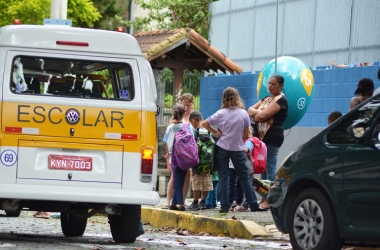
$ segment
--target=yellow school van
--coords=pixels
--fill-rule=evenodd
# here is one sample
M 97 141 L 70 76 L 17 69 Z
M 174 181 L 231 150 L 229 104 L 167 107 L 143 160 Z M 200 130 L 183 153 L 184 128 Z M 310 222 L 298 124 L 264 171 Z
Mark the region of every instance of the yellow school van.
M 82 236 L 85 230 L 87 218 L 97 213 L 108 214 L 112 236 L 116 242 L 134 242 L 138 234 L 141 210 L 141 205 L 157 205 L 160 197 L 156 191 L 157 167 L 156 86 L 150 64 L 145 60 L 135 39 L 128 34 L 108 31 L 57 26 L 13 25 L 0 28 L 0 120 L 1 124 L 0 139 L 0 207 L 9 216 L 18 216 L 21 210 L 60 212 L 62 231 L 65 236 Z

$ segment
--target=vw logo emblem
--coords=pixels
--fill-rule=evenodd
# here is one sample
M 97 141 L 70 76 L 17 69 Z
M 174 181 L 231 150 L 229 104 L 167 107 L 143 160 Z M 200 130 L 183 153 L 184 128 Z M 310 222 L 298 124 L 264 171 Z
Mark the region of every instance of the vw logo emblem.
M 69 109 L 66 112 L 65 119 L 66 117 L 66 122 L 71 125 L 74 125 L 78 123 L 80 119 L 80 115 L 79 111 L 73 108 Z

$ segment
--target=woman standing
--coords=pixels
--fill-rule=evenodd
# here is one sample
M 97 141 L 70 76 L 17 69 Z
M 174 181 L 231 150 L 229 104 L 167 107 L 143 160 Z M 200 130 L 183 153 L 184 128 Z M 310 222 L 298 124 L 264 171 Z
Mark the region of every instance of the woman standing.
M 288 111 L 288 102 L 285 96 L 282 92 L 284 85 L 284 78 L 280 75 L 273 75 L 269 81 L 268 88 L 270 95 L 265 97 L 248 109 L 248 113 L 249 115 L 257 125 L 258 138 L 265 143 L 267 147 L 267 166 L 266 171 L 261 176 L 260 178 L 274 181 L 276 173 L 277 159 L 279 150 L 284 140 L 283 127 L 282 128 L 283 123 L 287 117 Z M 265 202 L 262 206 L 266 208 L 270 206 Z
M 204 128 L 220 137 L 217 143 L 214 151 L 219 180 L 219 186 L 218 188 L 221 205 L 220 213 L 227 213 L 230 207 L 228 185 L 229 161 L 231 159 L 241 184 L 249 206 L 252 212 L 260 211 L 267 211 L 266 209 L 260 208 L 248 177 L 248 170 L 245 163 L 245 159 L 243 150 L 244 142 L 248 137 L 250 122 L 247 112 L 244 110 L 244 106 L 239 94 L 235 88 L 229 87 L 224 90 L 221 109 L 207 119 L 201 124 Z M 211 126 L 217 126 L 220 131 L 217 130 Z

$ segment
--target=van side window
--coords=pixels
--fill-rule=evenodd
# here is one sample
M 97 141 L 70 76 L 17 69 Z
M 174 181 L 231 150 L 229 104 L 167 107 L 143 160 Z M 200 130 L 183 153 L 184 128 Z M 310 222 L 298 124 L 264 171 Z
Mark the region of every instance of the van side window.
M 132 73 L 130 65 L 124 63 L 120 63 L 97 61 L 75 60 L 55 58 L 47 58 L 24 56 L 20 56 L 13 59 L 12 76 L 10 87 L 11 91 L 16 94 L 35 95 L 62 97 L 85 98 L 93 99 L 128 100 L 134 99 L 134 84 L 132 80 Z

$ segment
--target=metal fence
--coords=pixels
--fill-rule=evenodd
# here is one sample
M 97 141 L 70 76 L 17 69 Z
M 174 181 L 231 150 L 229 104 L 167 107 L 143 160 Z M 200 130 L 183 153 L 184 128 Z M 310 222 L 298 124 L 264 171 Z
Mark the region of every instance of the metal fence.
M 174 76 L 172 71 L 168 69 L 163 69 L 165 70 L 155 71 L 155 75 L 158 95 L 157 102 L 161 109 L 160 114 L 157 119 L 158 125 L 167 125 L 171 117 L 172 109 L 173 106 L 176 102 L 173 96 L 173 85 Z M 183 81 L 181 94 L 186 93 L 191 93 L 194 98 L 194 110 L 199 110 L 200 98 L 200 79 L 202 76 L 202 72 L 185 70 L 183 78 Z

